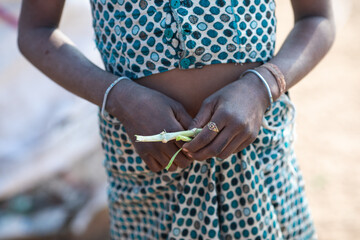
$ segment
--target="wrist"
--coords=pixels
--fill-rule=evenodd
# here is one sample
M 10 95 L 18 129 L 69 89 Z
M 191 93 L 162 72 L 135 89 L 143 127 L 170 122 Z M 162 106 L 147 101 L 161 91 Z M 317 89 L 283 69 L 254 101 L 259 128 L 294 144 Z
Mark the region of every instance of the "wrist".
M 243 76 L 238 80 L 236 82 L 240 85 L 241 91 L 244 91 L 248 93 L 250 98 L 255 102 L 259 102 L 262 107 L 263 111 L 265 112 L 270 106 L 271 100 L 270 102 L 269 94 L 264 84 L 259 78 L 258 76 L 254 74 L 249 72 Z
M 280 90 L 276 80 L 274 76 L 265 68 L 260 66 L 261 67 L 256 68 L 255 70 L 259 72 L 264 78 L 268 84 L 269 87 L 272 94 L 273 99 L 274 101 L 280 97 Z
M 106 105 L 105 110 L 110 114 L 116 117 L 117 118 L 122 122 L 124 118 L 125 115 L 126 117 L 126 108 L 130 105 L 129 103 L 132 90 L 137 84 L 138 83 L 136 83 L 130 79 L 125 78 L 119 82 L 112 88 L 107 97 Z

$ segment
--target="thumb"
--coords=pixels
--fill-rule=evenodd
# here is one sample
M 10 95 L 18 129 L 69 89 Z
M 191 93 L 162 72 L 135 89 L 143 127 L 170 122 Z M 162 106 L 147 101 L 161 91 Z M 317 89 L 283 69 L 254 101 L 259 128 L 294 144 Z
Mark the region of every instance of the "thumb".
M 177 104 L 175 108 L 173 108 L 173 112 L 176 119 L 177 119 L 184 129 L 188 129 L 188 128 L 192 121 L 192 118 L 181 104 Z
M 213 104 L 210 103 L 212 102 L 205 101 L 201 106 L 200 110 L 192 121 L 188 129 L 198 128 L 202 128 L 203 126 L 209 122 L 212 116 L 213 110 Z

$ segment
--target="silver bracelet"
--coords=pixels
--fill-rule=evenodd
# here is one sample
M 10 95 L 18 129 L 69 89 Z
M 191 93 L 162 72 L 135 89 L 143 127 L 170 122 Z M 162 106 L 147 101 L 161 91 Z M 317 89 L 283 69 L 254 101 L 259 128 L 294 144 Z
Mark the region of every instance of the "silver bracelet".
M 269 86 L 267 82 L 261 74 L 257 71 L 253 69 L 249 69 L 242 73 L 243 74 L 239 77 L 241 78 L 248 73 L 253 73 L 258 76 L 258 78 L 262 81 L 265 86 L 268 93 L 270 102 L 270 106 L 268 107 L 266 111 L 267 111 L 272 108 L 271 107 L 273 103 L 273 97 Z
M 124 79 L 129 79 L 129 80 L 131 79 L 125 76 L 123 76 L 118 78 L 117 78 L 107 89 L 104 95 L 103 101 L 100 114 L 102 118 L 110 123 L 114 124 L 118 124 L 121 122 L 114 122 L 109 118 L 109 114 L 105 109 L 107 98 L 110 91 L 117 83 Z

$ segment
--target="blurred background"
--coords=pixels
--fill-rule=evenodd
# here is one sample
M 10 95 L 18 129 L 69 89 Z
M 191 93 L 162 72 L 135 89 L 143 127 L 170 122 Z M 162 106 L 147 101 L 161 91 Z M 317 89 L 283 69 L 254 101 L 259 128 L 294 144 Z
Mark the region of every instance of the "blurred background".
M 108 223 L 106 195 L 106 178 L 102 163 L 103 158 L 97 124 L 97 107 L 67 92 L 43 75 L 26 61 L 18 51 L 16 43 L 17 20 L 20 8 L 20 0 L 0 0 L 0 178 L 0 239 L 108 239 Z M 333 0 L 337 29 L 337 39 L 332 49 L 325 59 L 300 83 L 289 91 L 297 109 L 297 130 L 296 150 L 306 183 L 306 189 L 318 233 L 320 239 L 360 239 L 360 174 L 359 170 L 360 152 L 360 27 L 360 2 L 355 0 Z M 95 48 L 89 4 L 88 0 L 67 0 L 61 24 L 61 28 L 88 58 L 102 67 L 100 58 Z M 289 0 L 277 0 L 278 32 L 277 48 L 282 43 L 293 24 L 293 17 Z

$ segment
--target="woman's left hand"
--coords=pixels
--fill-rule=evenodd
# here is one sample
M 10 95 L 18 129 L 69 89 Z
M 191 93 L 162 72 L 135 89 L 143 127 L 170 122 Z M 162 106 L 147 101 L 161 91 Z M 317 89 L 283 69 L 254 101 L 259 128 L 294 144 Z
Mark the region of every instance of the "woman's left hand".
M 233 153 L 241 151 L 256 139 L 261 125 L 263 116 L 266 109 L 269 105 L 269 98 L 262 82 L 256 75 L 250 73 L 245 75 L 244 77 L 226 86 L 205 99 L 198 113 L 191 124 L 189 129 L 197 127 L 204 129 L 190 142 L 183 145 L 183 149 L 188 156 L 196 160 L 205 160 L 215 156 L 224 159 Z M 214 122 L 217 126 L 219 132 L 212 131 L 206 126 L 210 122 Z

